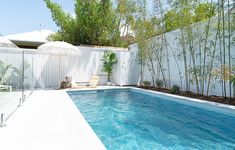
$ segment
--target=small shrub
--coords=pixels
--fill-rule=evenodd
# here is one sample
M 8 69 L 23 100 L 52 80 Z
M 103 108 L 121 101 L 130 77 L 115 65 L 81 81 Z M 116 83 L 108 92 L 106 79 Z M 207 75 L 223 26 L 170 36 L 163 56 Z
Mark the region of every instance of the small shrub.
M 150 86 L 151 85 L 150 81 L 143 81 L 143 85 L 146 86 Z
M 171 93 L 174 94 L 176 94 L 180 92 L 180 87 L 177 85 L 173 85 L 171 89 Z
M 66 76 L 65 79 L 65 81 L 62 81 L 60 84 L 60 89 L 62 89 L 71 88 L 72 86 L 71 82 L 71 78 Z
M 156 84 L 158 87 L 162 87 L 163 85 L 163 81 L 162 80 L 158 80 L 157 79 Z

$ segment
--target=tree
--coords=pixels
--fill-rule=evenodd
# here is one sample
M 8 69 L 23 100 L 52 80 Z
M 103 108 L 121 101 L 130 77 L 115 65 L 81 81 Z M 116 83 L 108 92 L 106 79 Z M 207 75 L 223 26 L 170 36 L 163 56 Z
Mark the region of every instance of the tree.
M 59 28 L 58 32 L 50 37 L 51 40 L 55 40 L 64 41 L 76 45 L 84 44 L 87 45 L 91 45 L 114 46 L 123 46 L 123 44 L 120 37 L 119 24 L 117 16 L 110 0 L 99 0 L 101 1 L 93 0 L 86 1 L 80 0 L 75 0 L 75 16 L 71 16 L 69 13 L 65 12 L 59 4 L 55 3 L 50 0 L 44 0 L 47 6 L 50 10 L 54 21 Z
M 125 36 L 125 32 L 128 36 L 129 33 L 127 32 L 130 30 L 132 23 L 133 25 L 134 17 L 135 13 L 138 12 L 138 8 L 135 0 L 118 0 L 117 4 L 118 2 L 117 10 L 119 19 L 120 23 L 119 21 L 119 26 L 123 28 L 123 30 L 121 34 L 123 36 Z
M 203 20 L 210 18 L 215 15 L 215 13 L 216 9 L 214 4 L 212 3 L 203 3 L 195 4 L 192 2 L 186 0 L 182 0 L 176 1 L 168 0 L 171 1 L 170 4 L 173 9 L 170 10 L 166 12 L 164 16 L 164 20 L 166 27 L 166 32 L 168 32 L 177 29 L 181 27 L 184 27 Z M 194 8 L 195 6 L 195 10 Z

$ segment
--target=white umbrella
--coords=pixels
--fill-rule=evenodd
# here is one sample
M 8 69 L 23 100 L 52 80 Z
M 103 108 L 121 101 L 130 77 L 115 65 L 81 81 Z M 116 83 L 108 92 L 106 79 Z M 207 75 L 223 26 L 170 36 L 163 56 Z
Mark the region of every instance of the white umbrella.
M 66 69 L 73 68 L 74 66 L 70 64 L 71 65 L 68 65 L 69 60 L 74 58 L 75 56 L 77 59 L 79 55 L 80 57 L 80 53 L 79 49 L 71 44 L 64 42 L 57 41 L 53 42 L 48 42 L 38 47 L 38 52 L 40 53 L 49 54 L 48 58 L 48 62 L 45 64 L 48 65 L 50 68 L 50 65 L 53 66 L 52 64 L 55 64 L 54 59 L 52 59 L 51 60 L 50 55 L 59 55 L 57 56 L 58 60 L 58 64 L 59 66 L 56 70 L 58 69 L 58 72 L 56 71 L 57 72 L 59 76 L 58 78 L 62 81 L 67 74 L 65 72 Z
M 43 52 L 52 54 L 67 55 L 73 55 L 80 54 L 80 52 L 77 47 L 76 47 L 71 44 L 64 42 L 59 41 L 55 41 L 53 42 L 48 42 L 38 47 L 39 52 Z
M 20 48 L 18 47 L 13 43 L 9 40 L 2 36 L 0 36 L 0 47 L 14 48 Z

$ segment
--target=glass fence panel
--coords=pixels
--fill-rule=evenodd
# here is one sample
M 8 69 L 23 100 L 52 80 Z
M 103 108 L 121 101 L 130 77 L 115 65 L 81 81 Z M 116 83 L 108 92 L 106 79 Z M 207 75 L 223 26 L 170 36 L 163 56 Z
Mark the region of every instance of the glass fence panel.
M 23 91 L 23 82 L 22 78 L 23 72 L 23 52 L 22 50 L 14 49 L 0 48 L 0 110 L 1 118 L 0 123 L 1 123 L 7 119 L 14 111 L 19 105 L 22 101 Z
M 23 64 L 24 62 L 23 77 L 24 75 L 23 81 L 24 79 L 23 83 L 24 82 L 23 86 L 23 90 L 25 98 L 27 98 L 32 92 L 34 88 L 34 82 L 35 78 L 34 73 L 34 55 L 35 51 L 31 50 L 24 50 L 23 52 L 24 56 L 23 54 L 24 58 L 23 56 L 24 61 Z

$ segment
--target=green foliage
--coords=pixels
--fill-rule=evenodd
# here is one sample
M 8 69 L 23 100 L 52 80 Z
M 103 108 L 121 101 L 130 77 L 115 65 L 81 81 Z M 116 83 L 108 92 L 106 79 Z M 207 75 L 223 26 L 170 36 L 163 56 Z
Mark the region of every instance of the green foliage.
M 3 84 L 8 84 L 5 82 L 10 82 L 10 84 L 15 86 L 17 87 L 21 87 L 23 82 L 22 80 L 23 78 L 24 72 L 31 66 L 26 62 L 24 62 L 24 68 L 22 63 L 19 68 L 14 67 L 11 65 L 4 64 L 4 62 L 0 60 L 0 85 Z M 7 74 L 11 68 L 12 70 L 11 75 L 7 76 Z M 24 80 L 25 79 L 28 77 L 24 76 Z
M 123 41 L 120 36 L 120 27 L 124 27 L 123 33 L 130 30 L 134 30 L 136 36 L 142 35 L 141 39 L 146 39 L 150 37 L 174 30 L 178 28 L 187 26 L 195 22 L 203 20 L 215 15 L 215 6 L 209 3 L 201 3 L 195 6 L 195 9 L 193 9 L 192 1 L 184 0 L 169 0 L 171 5 L 176 7 L 166 13 L 165 13 L 164 17 L 158 19 L 155 17 L 151 19 L 147 19 L 146 10 L 146 1 L 144 0 L 137 1 L 133 0 L 121 0 L 117 1 L 117 9 L 115 10 L 110 0 L 99 0 L 101 1 L 93 0 L 86 1 L 80 0 L 75 0 L 75 16 L 71 16 L 69 13 L 65 12 L 59 4 L 55 3 L 50 0 L 44 0 L 48 8 L 50 9 L 52 17 L 54 21 L 59 28 L 59 31 L 55 34 L 50 36 L 48 40 L 53 40 L 64 41 L 76 45 L 84 44 L 87 45 L 119 46 L 126 46 L 131 41 Z M 143 41 L 138 37 L 134 37 L 136 42 Z M 164 31 L 162 31 L 162 25 L 164 21 L 165 27 Z M 143 29 L 148 31 L 138 32 Z M 145 33 L 144 35 L 141 33 Z
M 143 85 L 146 86 L 150 86 L 151 84 L 151 82 L 146 80 L 144 82 L 143 80 Z
M 179 18 L 180 18 L 179 14 L 174 11 L 175 10 L 172 10 L 168 11 L 165 15 L 166 32 L 168 32 L 176 29 L 179 28 Z
M 25 71 L 30 67 L 30 64 L 25 61 L 23 61 L 25 62 L 21 64 L 19 68 L 16 67 L 12 67 L 13 71 L 12 72 L 11 78 L 13 79 L 17 82 L 15 86 L 19 88 L 24 88 L 21 86 L 26 86 L 24 85 L 23 84 L 24 81 L 22 80 L 27 78 L 28 77 L 24 75 Z
M 166 32 L 167 32 L 180 28 L 187 26 L 193 23 L 193 16 L 189 9 L 185 8 L 177 12 L 176 10 L 171 10 L 165 14 L 165 18 L 164 19 L 166 28 Z
M 195 12 L 195 22 L 201 21 L 209 18 L 215 15 L 215 9 L 216 11 L 215 6 L 215 5 L 208 3 L 203 3 L 201 4 L 200 4 L 196 7 Z
M 171 89 L 171 93 L 174 94 L 180 93 L 180 87 L 177 85 L 173 85 Z
M 108 75 L 108 82 L 110 82 L 110 77 L 112 73 L 113 69 L 113 67 L 117 62 L 116 54 L 115 53 L 106 51 L 103 56 L 102 59 L 103 63 L 103 67 L 104 73 L 105 71 Z
M 5 76 L 7 75 L 7 73 L 12 66 L 10 65 L 5 64 L 4 62 L 0 60 L 0 85 L 5 84 L 9 77 Z
M 124 46 L 122 42 L 120 37 L 119 24 L 115 11 L 112 7 L 112 3 L 108 0 L 100 0 L 102 1 L 92 0 L 87 1 L 79 0 L 75 0 L 75 16 L 71 16 L 69 13 L 65 12 L 61 6 L 55 3 L 50 0 L 44 0 L 47 6 L 50 10 L 54 21 L 57 25 L 59 27 L 59 31 L 54 35 L 53 35 L 48 39 L 53 40 L 58 40 L 67 42 L 76 45 L 84 44 L 89 45 L 117 46 Z
M 235 66 L 231 66 L 229 74 L 230 74 L 229 80 L 233 83 L 231 84 L 234 84 L 235 87 Z M 228 71 L 229 71 L 229 70 L 228 69 Z
M 135 36 L 135 40 L 138 44 L 139 52 L 138 50 L 138 55 L 140 59 L 141 62 L 144 63 L 150 54 L 148 50 L 147 50 L 149 47 L 151 41 L 147 39 L 149 39 L 161 33 L 161 31 L 158 27 L 159 23 L 160 25 L 160 20 L 156 19 L 158 18 L 153 18 L 150 20 L 145 20 L 145 17 L 142 18 L 140 18 L 134 22 L 133 26 L 132 26 L 134 30 Z
M 120 26 L 124 27 L 124 31 L 123 32 L 127 30 L 129 30 L 130 26 L 128 25 L 132 25 L 134 22 L 134 16 L 137 11 L 138 13 L 137 5 L 135 1 L 133 0 L 119 0 L 118 3 L 118 5 L 117 10 L 120 23 L 119 22 Z M 124 23 L 121 23 L 122 22 Z
M 231 78 L 229 78 L 231 83 L 233 86 L 233 97 L 235 97 L 235 66 L 233 66 L 232 65 L 231 70 L 230 74 L 231 72 L 230 77 Z
M 158 87 L 162 87 L 163 85 L 163 81 L 162 80 L 158 80 L 157 79 L 156 84 Z
M 188 7 L 181 9 L 179 12 L 180 16 L 179 23 L 180 27 L 183 27 L 188 26 L 194 23 L 193 20 L 193 15 L 190 8 L 191 7 L 187 8 Z
M 173 3 L 175 7 L 171 10 L 165 13 L 164 20 L 166 28 L 166 32 L 167 32 L 180 28 L 188 26 L 199 21 L 201 21 L 209 18 L 215 15 L 215 5 L 210 3 L 201 3 L 195 6 L 188 1 L 184 1 L 182 0 L 177 3 L 176 1 Z M 193 8 L 196 7 L 195 9 Z
M 172 58 L 167 56 L 168 54 L 167 50 L 171 49 L 174 54 L 175 60 L 178 59 L 183 63 L 184 67 L 182 72 L 179 70 L 179 74 L 181 82 L 181 89 L 182 87 L 182 80 L 185 80 L 185 84 L 186 90 L 190 90 L 195 84 L 197 92 L 203 94 L 207 91 L 207 96 L 211 89 L 210 84 L 214 88 L 216 84 L 221 84 L 222 90 L 222 95 L 226 96 L 226 91 L 228 83 L 230 92 L 231 94 L 231 85 L 233 84 L 235 90 L 235 79 L 233 71 L 232 76 L 228 78 L 231 65 L 235 64 L 229 51 L 233 52 L 230 44 L 235 43 L 234 32 L 235 31 L 234 24 L 234 14 L 229 15 L 228 8 L 233 7 L 224 1 L 202 1 L 180 0 L 168 0 L 170 8 L 168 6 L 166 14 L 161 8 L 165 6 L 160 6 L 162 1 L 154 0 L 155 2 L 156 11 L 161 12 L 153 15 L 158 17 L 156 22 L 152 22 L 152 19 L 144 13 L 134 19 L 133 29 L 136 36 L 136 41 L 138 44 L 138 54 L 141 65 L 141 76 L 145 66 L 147 67 L 151 76 L 151 82 L 154 86 L 158 84 L 156 79 L 162 78 L 165 85 L 164 74 L 168 73 L 168 81 L 170 81 L 170 75 L 171 71 L 165 62 Z M 179 42 L 179 49 L 173 51 L 171 43 L 167 41 L 168 39 Z M 228 66 L 228 69 L 221 67 L 218 71 L 218 77 L 215 79 L 213 71 L 217 66 Z M 180 29 L 181 30 L 168 34 L 163 34 L 176 29 Z M 175 33 L 177 34 L 174 40 L 168 36 Z M 185 74 L 184 79 L 181 75 L 181 73 Z M 175 56 L 180 56 L 177 59 Z M 228 19 L 230 16 L 231 20 Z
M 230 79 L 232 84 L 233 84 L 235 88 L 235 74 L 234 74 L 232 75 L 231 75 Z

